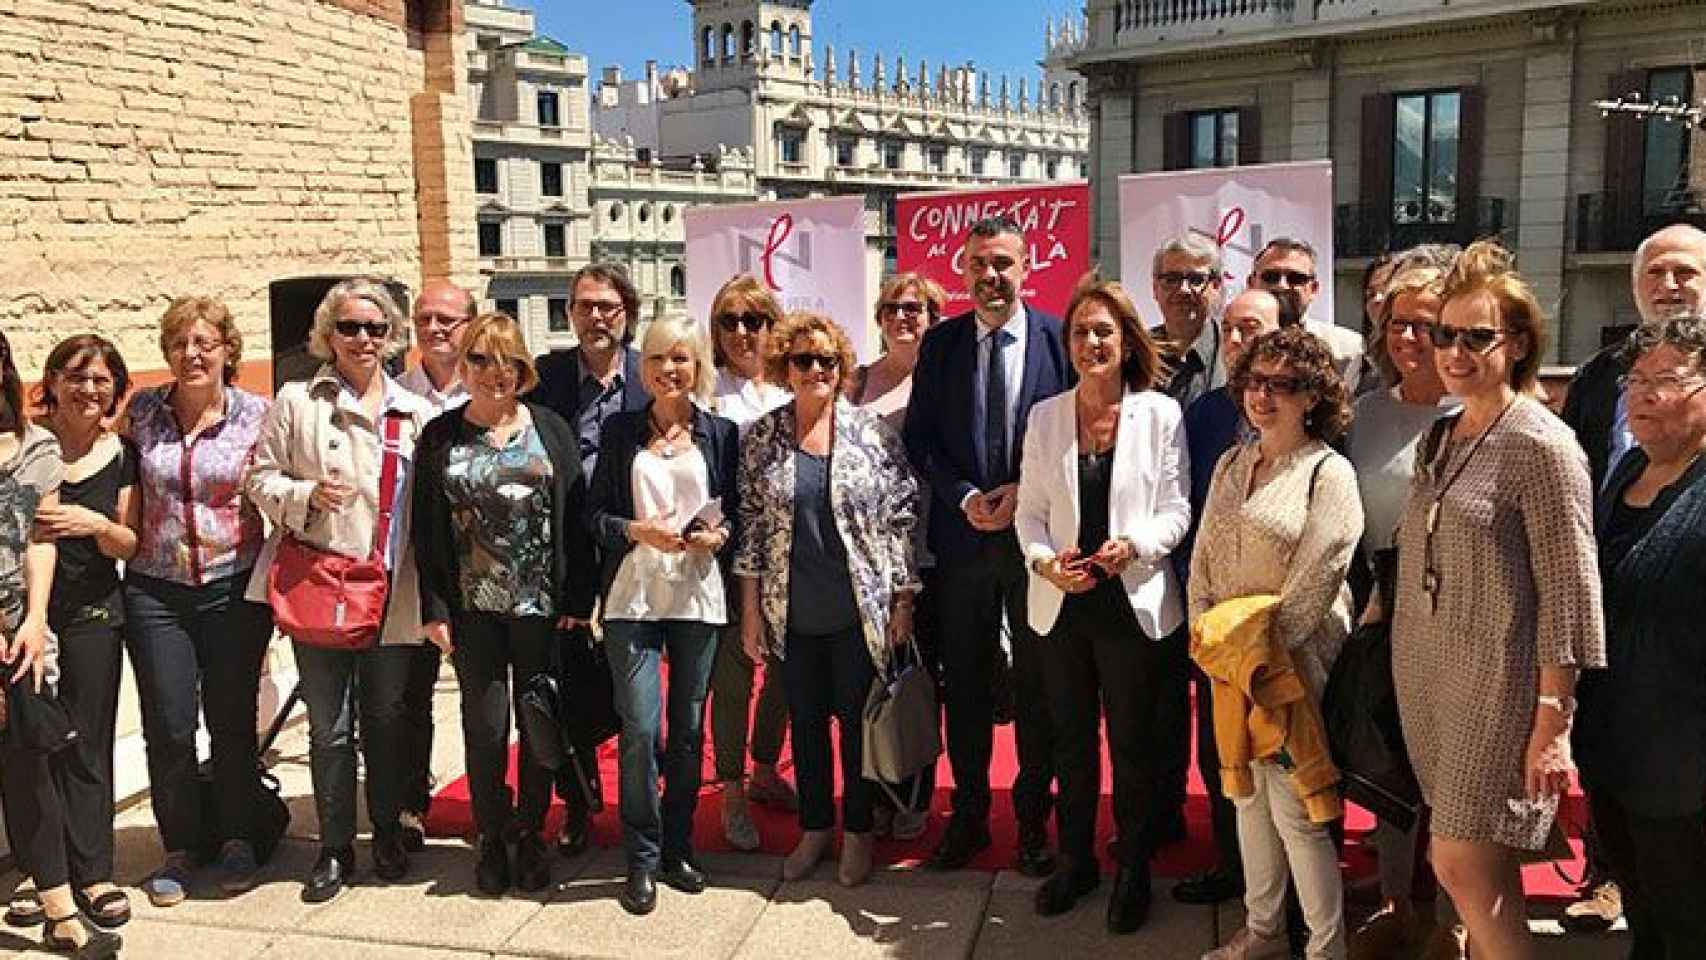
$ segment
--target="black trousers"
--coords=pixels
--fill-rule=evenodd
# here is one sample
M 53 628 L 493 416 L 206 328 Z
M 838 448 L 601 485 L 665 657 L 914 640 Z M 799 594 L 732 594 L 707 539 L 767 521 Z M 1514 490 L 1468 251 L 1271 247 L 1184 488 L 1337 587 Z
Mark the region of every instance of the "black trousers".
M 50 625 L 58 636 L 60 678 L 58 695 L 80 737 L 75 744 L 50 756 L 49 766 L 63 811 L 65 844 L 71 880 L 80 888 L 111 881 L 113 870 L 113 751 L 124 643 L 111 617 L 86 614 L 61 620 L 50 615 Z M 94 613 L 107 614 L 108 607 Z
M 248 570 L 196 587 L 130 573 L 125 582 L 126 641 L 137 680 L 153 806 L 166 852 L 189 852 L 199 846 L 204 818 L 213 820 L 220 839 L 249 836 L 253 811 L 259 807 L 257 713 L 260 669 L 272 634 L 271 608 L 242 599 L 250 574 Z M 216 809 L 203 811 L 197 773 L 197 714 L 204 717 L 210 735 Z
M 863 777 L 863 710 L 876 673 L 861 627 L 828 636 L 786 635 L 782 665 L 784 689 L 790 711 L 797 792 L 800 800 L 800 823 L 803 830 L 825 830 L 834 827 L 832 717 L 839 727 L 839 750 L 843 783 L 842 826 L 845 831 L 863 833 L 872 830 L 876 787 Z
M 70 883 L 67 848 L 65 811 L 52 774 L 48 755 L 14 746 L 10 737 L 0 736 L 0 801 L 4 804 L 5 824 L 8 841 L 21 871 L 32 878 L 40 891 Z
M 550 800 L 553 779 L 549 771 L 533 762 L 524 727 L 519 751 L 518 794 L 513 800 L 506 782 L 512 704 L 530 679 L 550 669 L 553 622 L 545 617 L 514 618 L 467 611 L 452 614 L 453 652 L 451 658 L 458 679 L 469 786 L 479 832 L 486 837 L 504 837 L 514 828 L 537 833 L 542 829 Z
M 996 682 L 1003 612 L 1010 628 L 1017 751 L 1020 769 L 1011 787 L 1016 818 L 1021 829 L 1043 830 L 1052 804 L 1054 732 L 1043 684 L 1039 638 L 1030 630 L 1025 612 L 1026 568 L 1013 534 L 986 538 L 984 550 L 976 557 L 941 563 L 939 609 L 947 750 L 954 779 L 953 816 L 977 823 L 987 822 L 991 803 L 990 766 L 992 756 Z
M 441 665 L 441 652 L 429 643 L 405 649 L 407 662 L 405 684 L 402 693 L 402 722 L 405 728 L 405 758 L 402 762 L 403 791 L 400 804 L 403 810 L 423 815 L 428 810 L 432 796 L 431 760 L 434 732 L 433 711 L 433 697 Z
M 1614 879 L 1619 883 L 1632 939 L 1631 960 L 1680 960 L 1699 957 L 1706 948 L 1706 807 L 1678 818 L 1648 818 L 1629 811 L 1609 790 L 1590 790 L 1588 795 L 1601 853 Z
M 1155 642 L 1142 631 L 1118 582 L 1107 582 L 1082 595 L 1067 597 L 1053 631 L 1044 640 L 1043 674 L 1056 735 L 1054 758 L 1060 784 L 1058 808 L 1061 853 L 1077 867 L 1086 868 L 1095 863 L 1094 841 L 1101 774 L 1100 735 L 1104 711 L 1113 785 L 1112 806 L 1116 829 L 1115 856 L 1122 865 L 1145 864 L 1158 844 L 1155 832 L 1170 799 L 1161 778 L 1164 729 L 1158 721 L 1168 694 L 1183 687 L 1186 665 L 1176 635 Z

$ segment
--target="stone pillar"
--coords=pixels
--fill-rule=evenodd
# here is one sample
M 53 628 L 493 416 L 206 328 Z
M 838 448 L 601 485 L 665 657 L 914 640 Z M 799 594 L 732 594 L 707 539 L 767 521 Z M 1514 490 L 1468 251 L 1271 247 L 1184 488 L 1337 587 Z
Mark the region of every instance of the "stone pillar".
M 1121 262 L 1118 181 L 1119 175 L 1136 172 L 1135 127 L 1138 69 L 1134 64 L 1104 66 L 1088 74 L 1087 103 L 1089 136 L 1087 178 L 1090 184 L 1093 222 L 1091 259 L 1111 274 L 1117 274 Z
M 1546 361 L 1554 361 L 1560 354 L 1560 345 L 1569 340 L 1567 319 L 1561 310 L 1564 289 L 1565 227 L 1568 208 L 1568 179 L 1573 87 L 1573 31 L 1563 31 L 1557 41 L 1538 48 L 1526 58 L 1522 128 L 1518 247 L 1519 265 L 1525 278 L 1531 283 L 1541 305 L 1557 324 Z
M 1329 158 L 1331 146 L 1332 84 L 1332 70 L 1324 66 L 1315 68 L 1294 78 L 1291 85 L 1291 132 L 1289 157 L 1262 155 L 1263 162 L 1275 162 L 1284 159 L 1299 161 Z

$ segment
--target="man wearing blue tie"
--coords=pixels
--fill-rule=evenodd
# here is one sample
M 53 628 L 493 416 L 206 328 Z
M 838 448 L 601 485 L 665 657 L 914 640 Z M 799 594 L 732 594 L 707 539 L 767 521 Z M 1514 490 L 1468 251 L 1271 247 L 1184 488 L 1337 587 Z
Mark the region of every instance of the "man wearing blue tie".
M 1023 229 L 1009 217 L 996 216 L 973 225 L 963 253 L 962 274 L 975 309 L 939 323 L 927 333 L 921 347 L 904 434 L 906 451 L 934 498 L 928 540 L 939 561 L 941 649 L 948 755 L 955 782 L 950 823 L 929 864 L 934 869 L 959 869 L 989 845 L 990 767 L 1003 616 L 1011 636 L 1013 689 L 1019 772 L 1011 788 L 1019 834 L 1018 867 L 1036 877 L 1053 869 L 1045 829 L 1051 806 L 1053 731 L 1041 685 L 1038 644 L 1025 615 L 1026 568 L 1011 524 L 1016 506 L 1019 454 L 1032 405 L 1069 388 L 1071 375 L 1059 319 L 1026 307 L 1019 296 L 1030 267 Z

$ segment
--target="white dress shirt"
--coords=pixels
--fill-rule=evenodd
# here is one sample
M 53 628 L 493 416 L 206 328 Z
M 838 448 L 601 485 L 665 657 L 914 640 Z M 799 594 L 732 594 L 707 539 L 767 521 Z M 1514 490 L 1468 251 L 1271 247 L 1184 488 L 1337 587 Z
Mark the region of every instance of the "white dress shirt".
M 435 387 L 423 364 L 414 364 L 396 381 L 402 388 L 426 400 L 433 410 L 434 417 L 448 410 L 458 408 L 469 400 L 469 392 L 459 377 L 453 381 L 448 389 L 442 391 Z

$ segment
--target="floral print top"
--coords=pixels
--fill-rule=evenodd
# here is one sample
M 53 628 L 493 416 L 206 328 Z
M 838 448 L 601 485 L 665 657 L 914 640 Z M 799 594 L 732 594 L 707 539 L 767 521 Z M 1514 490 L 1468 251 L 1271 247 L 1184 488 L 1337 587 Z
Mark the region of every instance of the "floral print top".
M 894 593 L 919 589 L 912 537 L 919 509 L 919 487 L 897 435 L 874 414 L 838 398 L 835 403 L 829 478 L 830 504 L 837 530 L 846 549 L 850 574 L 868 650 L 877 666 L 886 665 L 889 646 L 885 638 Z M 738 477 L 740 534 L 733 564 L 734 575 L 759 579 L 767 640 L 775 656 L 782 657 L 788 622 L 789 571 L 792 548 L 795 492 L 796 410 L 792 402 L 761 416 L 742 440 Z
M 8 463 L 0 464 L 0 625 L 8 636 L 19 627 L 26 611 L 27 595 L 23 564 L 37 510 L 44 499 L 60 490 L 64 470 L 59 442 L 52 433 L 32 423 L 26 427 L 17 451 Z
M 459 589 L 468 609 L 510 617 L 553 616 L 551 521 L 552 517 L 553 464 L 536 427 L 530 423 L 500 448 L 490 445 L 484 433 L 471 442 L 450 447 L 443 482 L 458 559 Z
M 175 383 L 138 392 L 127 405 L 128 433 L 139 453 L 137 491 L 142 501 L 138 551 L 127 565 L 127 571 L 195 587 L 249 570 L 256 562 L 265 540 L 261 514 L 243 495 L 243 483 L 270 401 L 233 386 L 225 387 L 225 416 L 190 439 L 186 439 L 168 402 Z

